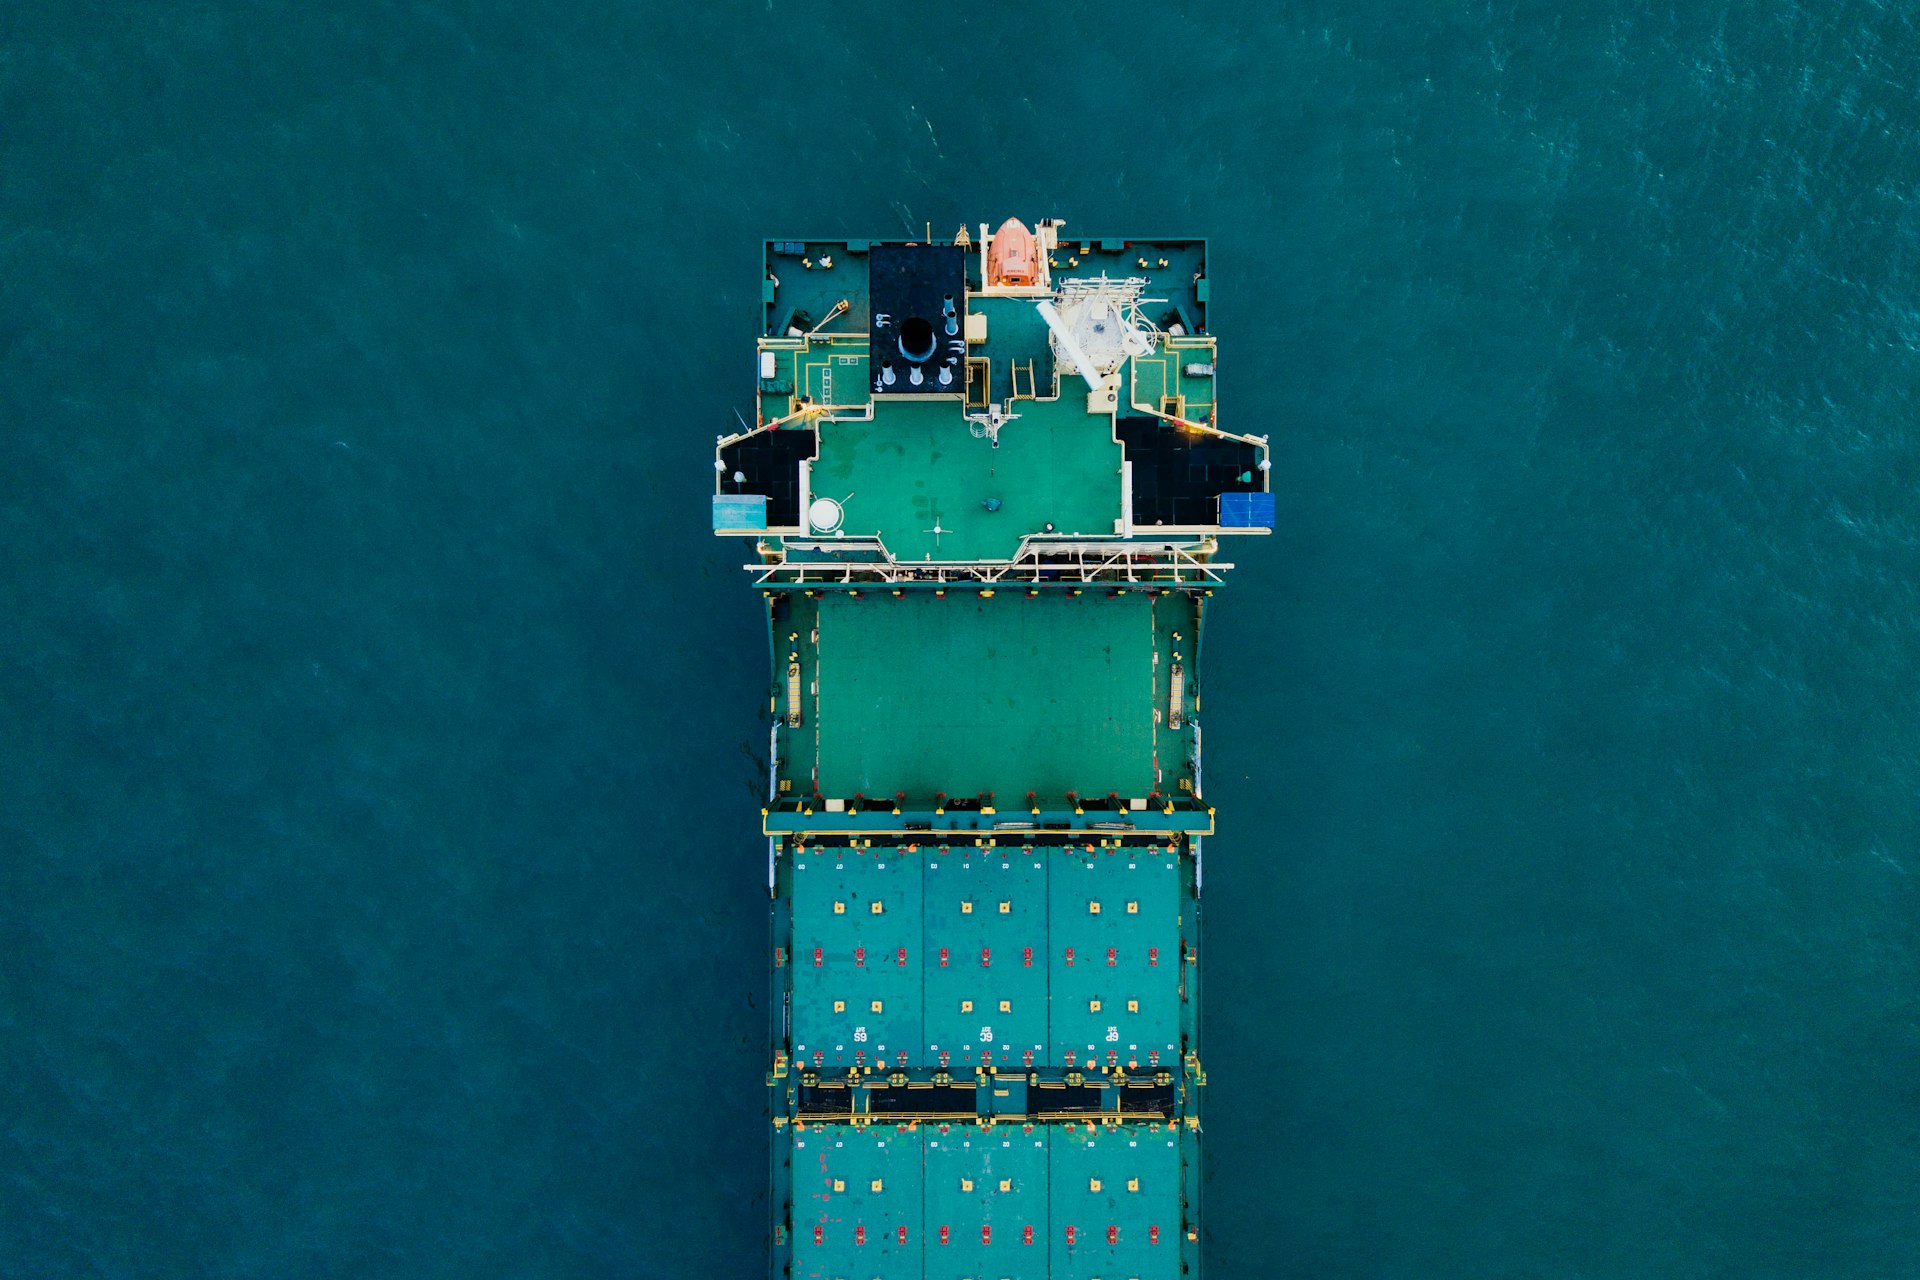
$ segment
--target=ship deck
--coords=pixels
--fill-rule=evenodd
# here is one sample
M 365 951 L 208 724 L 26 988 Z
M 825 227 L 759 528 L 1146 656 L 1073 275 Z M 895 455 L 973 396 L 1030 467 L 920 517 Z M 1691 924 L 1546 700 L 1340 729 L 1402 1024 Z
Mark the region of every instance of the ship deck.
M 821 1126 L 793 1135 L 793 1277 L 882 1276 L 955 1277 L 1046 1276 L 1064 1280 L 1171 1280 L 1182 1273 L 1180 1208 L 1183 1186 L 1194 1182 L 1194 1152 L 1173 1126 L 1128 1124 L 1114 1127 L 1004 1129 Z
M 791 904 L 792 1036 L 795 1063 L 834 1077 L 851 1067 L 1033 1070 L 1114 1069 L 1151 1070 L 1178 1065 L 1190 991 L 1184 982 L 1183 869 L 1175 843 L 1142 845 L 1104 838 L 1073 845 L 940 845 L 792 848 L 786 891 Z
M 843 502 L 846 534 L 879 535 L 896 559 L 907 561 L 1012 559 L 1023 537 L 1052 525 L 1057 532 L 1111 537 L 1121 513 L 1121 446 L 1112 439 L 1112 421 L 1086 413 L 1084 397 L 1018 401 L 1016 418 L 1001 429 L 999 447 L 975 435 L 956 400 L 887 403 L 874 420 L 822 423 L 818 457 L 812 465 L 811 492 Z M 999 502 L 997 511 L 983 505 L 991 499 Z
M 1177 653 L 1190 669 L 1196 605 L 1187 594 L 1096 591 L 1097 601 L 1064 590 L 939 594 L 916 588 L 900 594 L 827 592 L 815 598 L 788 594 L 785 620 L 775 620 L 778 657 L 801 664 L 801 724 L 780 728 L 781 771 L 790 793 L 866 799 L 992 796 L 992 803 L 1006 810 L 1021 807 L 1028 793 L 1056 804 L 1067 794 L 1132 797 L 1185 790 L 1179 779 L 1191 777 L 1191 728 L 1169 728 L 1170 673 Z

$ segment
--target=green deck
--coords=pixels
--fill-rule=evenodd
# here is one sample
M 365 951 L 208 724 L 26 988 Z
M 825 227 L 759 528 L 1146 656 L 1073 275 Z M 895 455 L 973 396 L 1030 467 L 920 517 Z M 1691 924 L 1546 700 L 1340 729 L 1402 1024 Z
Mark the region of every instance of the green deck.
M 797 1280 L 848 1280 L 852 1277 L 922 1277 L 924 1242 L 923 1144 L 919 1132 L 890 1126 L 863 1128 L 828 1126 L 794 1134 L 792 1160 L 793 1277 Z
M 1049 899 L 1049 941 L 1055 961 L 1050 978 L 1051 1003 L 1049 1061 L 1066 1065 L 1140 1068 L 1178 1061 L 1181 922 L 1179 867 L 1173 856 L 1130 849 L 1063 855 L 1055 862 Z
M 1181 1050 L 1182 866 L 1167 848 L 1096 844 L 1096 850 L 1017 847 L 958 849 L 817 848 L 794 852 L 791 875 L 792 1039 L 795 1058 L 802 1066 L 836 1076 L 850 1067 L 1058 1069 L 1123 1067 L 1135 1074 L 1177 1065 Z
M 868 377 L 869 356 L 865 345 L 836 341 L 816 342 L 791 357 L 794 386 L 814 404 L 842 408 L 856 408 L 867 403 L 871 396 Z
M 1157 788 L 1174 793 L 1190 752 L 1190 732 L 1167 729 L 1168 682 L 1174 652 L 1190 659 L 1194 604 L 1182 595 L 1002 591 L 991 596 L 918 590 L 901 595 L 829 593 L 816 601 L 798 600 L 779 638 L 783 653 L 798 653 L 803 673 L 802 726 L 782 731 L 783 772 L 801 794 L 815 787 L 827 798 L 993 794 L 999 808 L 1019 806 L 1028 791 L 1056 799 L 1071 790 L 1087 796 L 1144 797 Z
M 1054 364 L 1048 327 L 1031 299 L 976 296 L 969 300 L 969 310 L 987 318 L 988 341 L 970 354 L 988 363 L 985 384 L 969 388 L 969 398 L 976 402 L 1009 403 L 1015 393 L 1031 396 L 1051 396 Z M 1065 390 L 1085 392 L 1084 383 L 1070 382 Z M 1016 388 L 1014 380 L 1016 367 L 1021 381 Z M 1084 409 L 1084 395 L 1076 407 Z
M 944 853 L 925 860 L 923 901 L 927 937 L 934 950 L 924 967 L 925 1015 L 924 1039 L 933 1062 L 945 1051 L 954 1065 L 973 1063 L 1015 1068 L 1046 1062 L 1049 1018 L 1048 858 L 1019 850 Z
M 827 324 L 826 332 L 866 332 L 868 319 L 867 292 L 867 255 L 850 248 L 845 242 L 809 241 L 804 258 L 812 261 L 810 268 L 801 256 L 768 254 L 768 293 L 774 295 L 774 304 L 767 313 L 768 331 L 783 334 L 792 323 L 804 318 L 805 328 L 825 322 L 834 304 L 843 298 L 849 302 L 850 312 Z M 834 266 L 822 265 L 830 258 Z
M 1181 1152 L 1175 1132 L 1129 1125 L 1102 1130 L 1087 1126 L 1054 1134 L 1050 1146 L 1050 1208 L 1054 1226 L 1050 1277 L 1057 1280 L 1173 1280 L 1181 1273 L 1177 1241 L 1180 1230 Z
M 947 1133 L 931 1132 L 924 1140 L 924 1210 L 930 1242 L 926 1254 L 925 1280 L 973 1280 L 986 1277 L 1043 1280 L 1048 1274 L 1050 1140 L 1048 1131 L 990 1130 L 955 1125 Z M 941 1227 L 947 1228 L 946 1244 L 941 1244 Z
M 881 400 L 872 421 L 822 422 L 818 457 L 811 468 L 810 493 L 844 502 L 846 535 L 878 535 L 896 558 L 907 561 L 1011 559 L 1023 537 L 1052 525 L 1058 533 L 1112 536 L 1121 513 L 1121 448 L 1112 438 L 1112 420 L 1085 413 L 1084 383 L 1056 402 L 1022 400 L 1015 405 L 1020 416 L 1001 429 L 999 448 L 974 435 L 959 400 Z M 988 512 L 982 503 L 997 498 L 1001 508 Z
M 801 1280 L 1172 1280 L 1181 1274 L 1182 1150 L 1180 1136 L 1165 1125 L 1123 1124 L 1109 1128 L 1083 1125 L 979 1128 L 972 1126 L 811 1126 L 793 1136 L 793 1277 Z
M 1194 422 L 1212 423 L 1214 412 L 1214 378 L 1190 376 L 1184 370 L 1189 363 L 1212 363 L 1213 351 L 1205 341 L 1189 338 L 1169 340 L 1151 354 L 1133 359 L 1128 366 L 1129 396 L 1132 403 L 1144 404 Z
M 923 922 L 920 861 L 886 850 L 842 850 L 830 858 L 825 852 L 800 859 L 793 879 L 792 908 L 795 925 L 795 964 L 793 980 L 793 1034 L 796 1055 L 824 1054 L 822 1065 L 916 1065 L 923 1057 Z

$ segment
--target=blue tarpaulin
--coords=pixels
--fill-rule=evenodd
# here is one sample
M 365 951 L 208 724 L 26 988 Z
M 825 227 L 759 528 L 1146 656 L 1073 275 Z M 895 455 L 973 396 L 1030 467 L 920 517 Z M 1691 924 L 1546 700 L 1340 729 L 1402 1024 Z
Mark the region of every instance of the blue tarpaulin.
M 1225 528 L 1259 528 L 1272 529 L 1275 525 L 1275 499 L 1273 494 L 1260 492 L 1230 492 L 1219 495 L 1219 524 Z

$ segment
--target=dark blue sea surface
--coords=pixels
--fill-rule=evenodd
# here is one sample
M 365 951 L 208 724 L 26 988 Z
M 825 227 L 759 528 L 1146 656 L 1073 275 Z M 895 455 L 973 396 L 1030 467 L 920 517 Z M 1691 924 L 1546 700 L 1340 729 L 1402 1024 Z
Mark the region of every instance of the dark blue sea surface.
M 1055 214 L 1085 234 L 1206 234 L 1229 425 L 1273 435 L 1278 536 L 1240 543 L 1207 640 L 1206 776 L 1222 831 L 1207 847 L 1208 1256 L 1215 1277 L 1916 1277 L 1920 1250 L 1920 24 L 1901 3 L 1108 4 L 981 11 L 794 4 L 21 2 L 0 11 L 0 1274 L 10 1277 L 732 1277 L 758 1274 L 765 1246 L 765 846 L 756 833 L 768 649 L 737 545 L 706 534 L 712 439 L 747 400 L 761 236 L 886 236 Z

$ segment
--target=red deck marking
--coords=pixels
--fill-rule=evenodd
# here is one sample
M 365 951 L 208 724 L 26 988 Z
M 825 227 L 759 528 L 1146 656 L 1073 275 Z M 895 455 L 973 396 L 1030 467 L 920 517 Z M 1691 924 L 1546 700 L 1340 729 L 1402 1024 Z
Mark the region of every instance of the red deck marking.
M 1159 1228 L 1156 1224 L 1149 1227 L 1149 1245 L 1157 1245 L 1159 1242 Z
M 1065 949 L 1065 963 L 1067 967 L 1072 967 L 1074 963 L 1074 949 L 1070 947 Z
M 814 1228 L 814 1243 L 816 1246 L 824 1244 L 824 1227 L 816 1225 Z
M 1119 1230 L 1117 1225 L 1110 1225 L 1107 1230 L 1107 1242 L 1110 1246 L 1118 1243 Z
M 902 1224 L 897 1231 L 897 1239 L 899 1244 L 904 1245 L 908 1242 L 908 1228 Z
M 903 947 L 898 949 L 897 954 L 897 964 L 902 967 L 906 966 L 908 962 L 907 957 L 907 949 Z
M 1157 966 L 1158 954 L 1158 947 L 1150 947 L 1148 953 L 1150 966 Z
M 854 1242 L 858 1247 L 865 1244 L 865 1230 L 863 1225 L 855 1227 Z
M 822 966 L 823 962 L 823 948 L 817 946 L 813 951 L 813 962 L 816 968 Z
M 866 952 L 864 947 L 856 947 L 854 952 L 856 966 L 864 966 L 864 961 Z
M 1022 1244 L 1031 1245 L 1034 1243 L 1034 1227 L 1030 1224 L 1023 1228 Z
M 990 1224 L 983 1224 L 981 1228 L 981 1241 L 983 1245 L 990 1245 L 992 1238 L 992 1229 Z
M 1023 948 L 1023 965 L 1030 968 L 1032 964 L 1033 950 L 1030 946 Z
M 947 1245 L 949 1242 L 949 1227 L 944 1224 L 939 1227 L 939 1234 L 938 1238 L 941 1245 Z
M 1076 1228 L 1070 1225 L 1065 1228 L 1065 1240 L 1068 1246 L 1073 1246 L 1076 1241 Z
M 1107 962 L 1110 967 L 1117 965 L 1117 948 L 1109 947 L 1107 950 Z
M 941 967 L 947 967 L 949 960 L 949 949 L 945 947 L 939 948 L 939 963 Z

